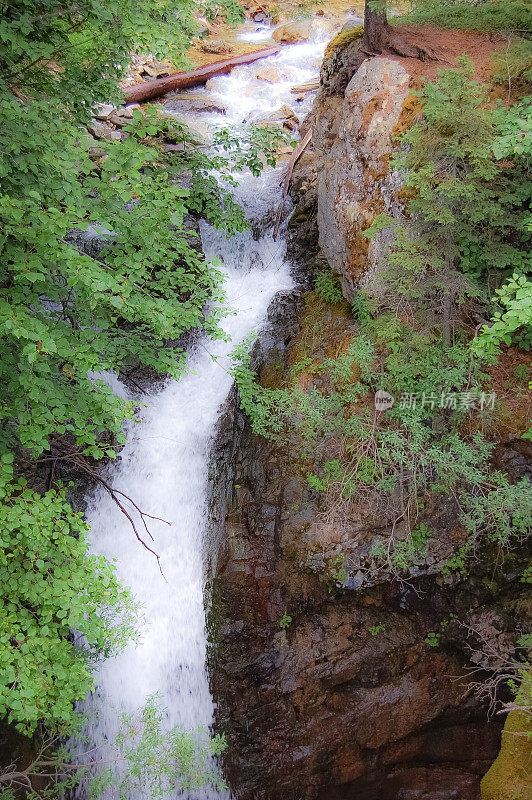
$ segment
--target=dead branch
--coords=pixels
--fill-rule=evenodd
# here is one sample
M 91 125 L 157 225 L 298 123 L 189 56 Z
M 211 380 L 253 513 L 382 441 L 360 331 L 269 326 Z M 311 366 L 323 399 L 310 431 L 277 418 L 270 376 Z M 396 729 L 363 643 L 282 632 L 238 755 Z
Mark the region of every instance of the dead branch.
M 150 539 L 154 542 L 154 538 L 150 531 L 146 520 L 155 520 L 171 526 L 169 521 L 143 511 L 133 499 L 123 491 L 114 488 L 103 478 L 93 466 L 89 464 L 82 454 L 75 450 L 68 453 L 60 450 L 56 442 L 53 446 L 59 451 L 59 455 L 38 459 L 42 462 L 51 460 L 51 477 L 57 461 L 64 461 L 69 462 L 96 481 L 110 496 L 127 519 L 137 539 L 144 548 L 156 558 L 161 575 L 166 579 L 160 563 L 160 556 L 147 542 L 140 533 L 134 519 L 125 506 L 123 500 L 127 501 L 139 515 L 145 530 Z
M 276 241 L 281 221 L 284 204 L 295 164 L 310 142 L 312 137 L 312 129 L 310 129 L 304 138 L 293 151 L 287 169 L 283 183 L 283 187 L 281 200 L 277 210 L 273 234 L 274 241 Z

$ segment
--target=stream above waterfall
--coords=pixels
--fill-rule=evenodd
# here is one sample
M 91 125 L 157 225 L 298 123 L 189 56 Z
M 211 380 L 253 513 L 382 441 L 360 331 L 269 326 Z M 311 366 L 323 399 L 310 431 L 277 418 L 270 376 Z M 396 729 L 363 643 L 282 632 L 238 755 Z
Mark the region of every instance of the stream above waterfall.
M 186 374 L 178 381 L 170 380 L 141 398 L 132 396 L 120 383 L 119 392 L 137 402 L 141 401 L 140 424 L 131 424 L 119 461 L 108 468 L 107 479 L 147 513 L 161 519 L 150 520 L 150 531 L 159 561 L 135 540 L 130 523 L 105 490 L 96 490 L 88 499 L 87 520 L 91 527 L 91 551 L 115 560 L 118 576 L 141 604 L 143 617 L 139 641 L 129 644 L 124 652 L 101 663 L 95 677 L 96 689 L 84 706 L 90 717 L 87 733 L 92 741 L 112 740 L 119 731 L 121 714 L 133 714 L 154 694 L 165 710 L 167 726 L 191 731 L 211 728 L 214 710 L 205 663 L 207 643 L 204 606 L 204 544 L 207 527 L 208 471 L 211 444 L 220 408 L 231 390 L 230 353 L 237 344 L 264 325 L 273 296 L 293 286 L 283 235 L 275 242 L 270 228 L 256 240 L 249 229 L 228 239 L 225 233 L 201 222 L 202 247 L 208 260 L 220 259 L 229 314 L 222 323 L 229 341 L 197 340 L 189 354 Z M 208 91 L 223 102 L 227 114 L 195 114 L 207 127 L 239 126 L 277 110 L 281 104 L 296 104 L 289 88 L 316 76 L 325 44 L 325 39 L 285 47 L 275 56 L 211 80 Z M 254 177 L 249 173 L 236 175 L 235 199 L 244 207 L 248 221 L 258 223 L 279 204 L 283 164 Z M 256 72 L 266 66 L 279 68 L 280 80 L 272 84 L 257 80 Z M 298 106 L 298 114 L 311 108 L 311 94 Z M 184 796 L 214 798 L 222 795 L 208 791 Z M 134 508 L 127 507 L 133 518 L 142 525 Z

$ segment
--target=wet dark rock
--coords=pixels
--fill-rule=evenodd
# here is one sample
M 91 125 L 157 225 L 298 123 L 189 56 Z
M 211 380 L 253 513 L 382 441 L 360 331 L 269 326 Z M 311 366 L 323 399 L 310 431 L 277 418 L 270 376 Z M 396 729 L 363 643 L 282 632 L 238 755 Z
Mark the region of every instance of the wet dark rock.
M 86 230 L 71 229 L 66 237 L 66 241 L 74 246 L 79 250 L 92 258 L 97 258 L 106 249 L 111 246 L 116 238 L 117 234 L 97 224 L 93 224 L 88 226 Z
M 471 633 L 474 627 L 504 651 L 509 647 L 509 632 L 525 624 L 528 605 L 522 601 L 524 553 L 513 552 L 494 578 L 495 554 L 487 550 L 467 576 L 441 573 L 463 532 L 453 498 L 426 503 L 422 520 L 432 533 L 427 546 L 401 575 L 382 567 L 371 553 L 375 544 L 387 544 L 398 497 L 384 498 L 371 489 L 336 509 L 308 485 L 308 460 L 303 462 L 295 435 L 275 444 L 255 435 L 233 389 L 224 409 L 213 447 L 210 545 L 211 609 L 210 679 L 216 707 L 216 729 L 226 734 L 225 772 L 237 800 L 479 800 L 479 781 L 499 751 L 502 717 L 488 717 L 488 704 L 466 690 L 473 669 L 486 676 L 495 668 Z M 291 193 L 295 207 L 289 226 L 289 251 L 297 265 L 298 289 L 278 295 L 269 307 L 269 323 L 252 349 L 252 365 L 265 385 L 276 386 L 294 358 L 310 276 L 324 266 L 324 253 L 342 278 L 345 294 L 350 299 L 357 283 L 377 266 L 379 252 L 357 249 L 363 230 L 381 210 L 401 213 L 397 197 L 401 182 L 386 167 L 392 148 L 391 137 L 409 90 L 409 76 L 397 62 L 382 58 L 365 62 L 358 75 L 349 74 L 359 47 L 360 32 L 349 28 L 326 55 L 332 60 L 311 116 L 302 124 L 302 132 L 313 126 L 313 141 L 295 168 Z M 496 456 L 519 476 L 528 469 L 530 454 L 511 441 Z M 321 343 L 313 355 L 324 359 L 330 346 L 331 312 L 311 321 Z M 337 458 L 341 444 L 331 435 L 316 446 L 321 460 Z M 401 522 L 392 531 L 399 541 L 408 534 Z
M 342 30 L 329 44 L 325 52 L 320 74 L 322 90 L 325 95 L 343 94 L 349 82 L 360 65 L 360 50 L 363 32 L 362 19 L 347 21 Z

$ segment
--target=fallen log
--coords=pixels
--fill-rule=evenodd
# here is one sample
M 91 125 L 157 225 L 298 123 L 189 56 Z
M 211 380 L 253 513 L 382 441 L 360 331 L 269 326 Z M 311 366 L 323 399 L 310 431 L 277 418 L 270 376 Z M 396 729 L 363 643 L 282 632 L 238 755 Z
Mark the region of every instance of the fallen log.
M 230 72 L 235 67 L 251 63 L 259 59 L 274 55 L 279 52 L 279 47 L 270 47 L 258 51 L 224 60 L 215 62 L 209 65 L 197 68 L 187 72 L 179 72 L 166 77 L 131 86 L 124 89 L 126 104 L 146 101 L 163 95 L 173 90 L 181 90 L 198 86 L 204 84 L 212 77 Z

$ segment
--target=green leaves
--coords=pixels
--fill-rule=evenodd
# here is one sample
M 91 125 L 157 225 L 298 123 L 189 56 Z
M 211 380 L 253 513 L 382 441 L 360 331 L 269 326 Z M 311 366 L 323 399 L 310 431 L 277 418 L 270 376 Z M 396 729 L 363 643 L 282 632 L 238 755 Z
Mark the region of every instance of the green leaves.
M 336 303 L 342 302 L 343 296 L 340 283 L 337 275 L 333 274 L 331 271 L 323 270 L 316 275 L 315 286 L 317 294 L 327 302 Z
M 291 458 L 300 458 L 310 488 L 327 495 L 324 508 L 328 520 L 341 524 L 347 512 L 345 503 L 358 502 L 364 494 L 394 531 L 398 520 L 407 520 L 407 537 L 393 542 L 392 547 L 374 555 L 378 562 L 403 573 L 425 558 L 431 535 L 423 521 L 423 508 L 445 502 L 465 528 L 469 542 L 447 566 L 463 570 L 465 560 L 481 540 L 509 548 L 532 530 L 532 487 L 526 479 L 512 485 L 508 476 L 491 468 L 493 446 L 478 432 L 465 434 L 464 421 L 468 405 L 442 403 L 443 398 L 475 396 L 483 378 L 466 345 L 458 344 L 448 348 L 433 330 L 416 331 L 411 325 L 399 322 L 395 315 L 375 317 L 364 317 L 360 323 L 362 330 L 340 356 L 316 359 L 303 355 L 291 367 L 286 387 L 270 389 L 260 385 L 250 369 L 246 346 L 236 351 L 233 371 L 243 407 L 250 417 L 254 432 L 289 446 Z M 396 402 L 383 411 L 365 402 L 366 394 L 374 395 L 379 390 Z M 331 451 L 340 453 L 337 458 L 323 456 Z
M 65 501 L 64 491 L 52 490 L 40 497 L 21 480 L 13 481 L 13 454 L 3 453 L 0 463 L 0 605 L 0 712 L 25 733 L 32 733 L 44 717 L 53 730 L 68 723 L 72 716 L 74 703 L 82 699 L 92 686 L 90 658 L 100 652 L 108 653 L 121 647 L 134 633 L 136 608 L 129 594 L 117 581 L 114 568 L 102 558 L 88 554 L 86 540 L 87 526 Z M 78 632 L 73 639 L 69 633 L 73 630 Z
M 484 325 L 477 336 L 471 341 L 471 350 L 478 356 L 492 363 L 496 361 L 501 345 L 510 345 L 515 338 L 520 347 L 528 350 L 532 345 L 532 282 L 524 276 L 514 273 L 511 279 L 497 291 L 495 301 L 506 310 L 494 312 L 491 325 Z
M 115 758 L 121 762 L 121 768 L 116 774 L 112 769 L 104 768 L 89 785 L 90 796 L 99 797 L 107 787 L 112 787 L 118 799 L 125 800 L 135 793 L 156 800 L 162 800 L 177 789 L 192 792 L 208 786 L 219 793 L 227 788 L 217 769 L 212 757 L 223 752 L 226 747 L 225 737 L 217 735 L 210 739 L 206 730 L 187 732 L 178 727 L 167 730 L 165 726 L 167 715 L 156 695 L 149 697 L 142 711 L 136 715 L 122 715 L 122 728 L 114 744 Z M 111 751 L 109 761 L 113 760 Z

